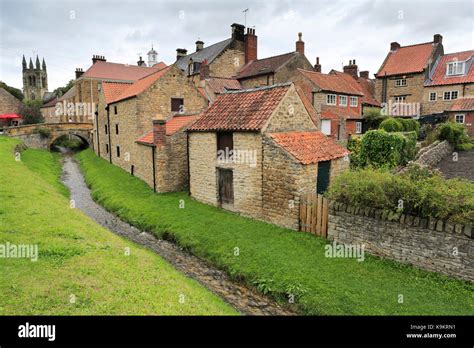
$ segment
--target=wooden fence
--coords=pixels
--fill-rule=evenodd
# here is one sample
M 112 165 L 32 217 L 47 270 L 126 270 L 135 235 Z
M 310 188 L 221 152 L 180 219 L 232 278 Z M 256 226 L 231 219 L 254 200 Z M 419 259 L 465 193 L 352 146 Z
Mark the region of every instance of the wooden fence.
M 300 197 L 300 230 L 314 234 L 323 237 L 327 237 L 328 215 L 328 199 L 323 197 L 323 195 L 314 193 L 315 194 L 309 194 Z

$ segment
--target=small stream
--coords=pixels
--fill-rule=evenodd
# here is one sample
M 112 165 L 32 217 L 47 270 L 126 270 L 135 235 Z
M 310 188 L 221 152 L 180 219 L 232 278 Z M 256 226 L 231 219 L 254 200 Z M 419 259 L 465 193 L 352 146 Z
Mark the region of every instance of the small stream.
M 106 210 L 92 199 L 90 191 L 85 182 L 79 167 L 71 152 L 64 148 L 58 148 L 63 155 L 63 170 L 62 181 L 70 191 L 71 199 L 75 201 L 75 206 L 102 226 L 114 233 L 152 250 L 173 265 L 175 269 L 196 280 L 208 289 L 223 299 L 242 314 L 249 315 L 296 315 L 293 310 L 280 306 L 277 302 L 241 284 L 231 280 L 226 273 L 214 267 L 185 251 L 169 241 L 158 239 L 150 233 L 137 229 Z

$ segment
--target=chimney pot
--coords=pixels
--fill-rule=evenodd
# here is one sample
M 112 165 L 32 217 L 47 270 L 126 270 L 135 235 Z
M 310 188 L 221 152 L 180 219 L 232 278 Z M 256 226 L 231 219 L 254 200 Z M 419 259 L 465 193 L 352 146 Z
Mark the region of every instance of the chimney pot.
M 236 23 L 234 23 L 231 25 L 232 31 L 232 36 L 231 34 L 232 39 L 234 39 L 240 41 L 244 41 L 245 27 L 244 25 Z
M 246 64 L 251 61 L 259 59 L 258 58 L 258 39 L 256 35 L 255 34 L 255 29 L 249 28 L 247 28 L 247 33 L 244 37 L 244 50 L 245 64 Z
M 304 55 L 304 51 L 305 47 L 304 41 L 302 41 L 302 34 L 300 31 L 298 34 L 299 39 L 296 43 L 296 52 L 298 52 L 303 55 Z
M 75 75 L 76 79 L 77 79 L 84 73 L 82 68 L 76 68 Z
M 316 64 L 314 66 L 314 70 L 315 72 L 319 72 L 320 74 L 321 70 L 321 65 L 319 59 L 319 57 L 316 57 Z
M 360 71 L 360 77 L 365 79 L 369 79 L 369 71 Z
M 344 66 L 343 68 L 343 72 L 350 75 L 355 79 L 359 78 L 358 77 L 358 67 L 355 63 L 355 59 L 353 60 L 349 60 L 349 65 Z
M 195 42 L 196 46 L 196 52 L 202 50 L 204 47 L 204 42 L 200 40 L 199 40 Z
M 401 47 L 399 43 L 397 42 L 392 42 L 390 46 L 390 50 L 392 51 L 396 51 L 397 50 Z
M 182 57 L 183 57 L 187 55 L 187 50 L 182 48 L 178 48 L 176 49 L 177 55 L 177 60 L 178 60 Z
M 442 39 L 443 39 L 442 35 L 438 34 L 435 34 L 433 40 L 434 43 L 438 43 L 440 44 L 442 43 Z

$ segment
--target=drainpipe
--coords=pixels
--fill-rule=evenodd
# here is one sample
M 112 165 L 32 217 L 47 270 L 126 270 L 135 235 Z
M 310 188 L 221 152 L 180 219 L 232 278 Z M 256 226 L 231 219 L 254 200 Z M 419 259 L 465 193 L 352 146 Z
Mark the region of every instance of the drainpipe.
M 110 108 L 108 104 L 106 108 L 107 112 L 107 117 L 108 131 L 109 149 L 109 162 L 112 163 L 112 151 L 111 137 L 110 120 Z
M 386 71 L 383 79 L 382 92 L 382 102 L 387 102 L 386 98 L 387 88 L 387 82 Z
M 153 189 L 155 193 L 156 191 L 156 183 L 155 166 L 155 151 L 156 147 L 154 144 L 152 147 L 152 164 L 153 182 Z
M 186 139 L 187 157 L 186 155 L 187 166 L 188 178 L 187 176 L 188 186 L 188 195 L 190 196 L 191 189 L 190 184 L 191 184 L 190 177 L 190 165 L 189 156 L 190 156 L 189 149 L 189 134 L 186 130 Z
M 98 112 L 96 112 L 95 115 L 96 130 L 97 146 L 97 151 L 99 158 L 100 156 L 100 146 L 99 131 L 98 114 Z

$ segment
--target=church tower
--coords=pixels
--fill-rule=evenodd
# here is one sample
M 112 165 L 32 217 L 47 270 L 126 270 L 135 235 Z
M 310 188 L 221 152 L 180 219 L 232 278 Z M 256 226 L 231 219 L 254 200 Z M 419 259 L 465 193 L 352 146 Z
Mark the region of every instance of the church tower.
M 23 56 L 22 64 L 23 84 L 23 92 L 25 100 L 42 100 L 44 95 L 48 90 L 47 74 L 46 65 L 44 57 L 41 65 L 38 55 L 36 58 L 36 62 L 35 67 L 31 58 L 30 58 L 28 67 L 24 54 Z
M 151 50 L 147 53 L 148 59 L 148 67 L 154 67 L 152 66 L 158 63 L 157 59 L 158 57 L 158 53 L 153 49 L 153 45 L 152 44 Z

